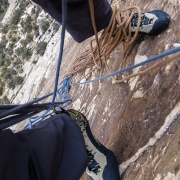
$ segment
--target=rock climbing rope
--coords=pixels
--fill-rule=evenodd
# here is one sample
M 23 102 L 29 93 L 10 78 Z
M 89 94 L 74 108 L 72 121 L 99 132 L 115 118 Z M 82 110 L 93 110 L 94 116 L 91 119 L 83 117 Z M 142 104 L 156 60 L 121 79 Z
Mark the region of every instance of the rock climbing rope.
M 57 67 L 56 72 L 54 90 L 54 92 L 32 101 L 25 104 L 20 105 L 16 105 L 15 107 L 12 106 L 7 109 L 0 114 L 0 130 L 1 130 L 8 127 L 13 125 L 35 115 L 36 114 L 41 112 L 43 110 L 37 109 L 33 109 L 33 111 L 30 111 L 30 109 L 27 113 L 27 109 L 25 112 L 25 109 L 32 105 L 34 106 L 34 103 L 36 103 L 41 100 L 46 98 L 52 95 L 52 102 L 47 106 L 46 107 L 46 111 L 42 114 L 38 116 L 33 120 L 36 121 L 37 121 L 47 116 L 48 114 L 52 109 L 55 103 L 55 98 L 56 98 L 58 82 L 60 70 L 61 63 L 62 59 L 64 43 L 65 34 L 65 30 L 67 13 L 67 2 L 68 1 L 64 0 L 62 2 L 62 29 L 61 34 L 60 49 Z M 61 103 L 63 102 L 59 103 L 59 104 L 63 104 L 65 102 Z M 8 108 L 7 106 L 4 108 Z M 44 106 L 41 104 L 40 104 L 40 105 Z
M 136 32 L 132 34 L 130 28 L 131 30 L 131 20 L 134 14 L 137 13 L 140 18 L 141 16 L 141 11 L 139 7 L 135 6 L 128 8 L 124 10 L 120 10 L 119 6 L 116 4 L 113 8 L 113 13 L 109 24 L 107 28 L 106 28 L 101 32 L 97 33 L 97 31 L 94 14 L 94 9 L 92 0 L 89 0 L 90 9 L 93 28 L 94 28 L 95 35 L 95 39 L 91 40 L 90 44 L 90 48 L 82 53 L 79 57 L 75 59 L 75 62 L 68 73 L 64 76 L 68 77 L 72 77 L 78 73 L 82 73 L 83 77 L 78 81 L 80 81 L 85 78 L 87 79 L 91 77 L 91 73 L 96 69 L 100 69 L 105 66 L 105 67 L 109 73 L 111 72 L 110 68 L 107 63 L 108 60 L 110 55 L 119 44 L 122 44 L 123 49 L 122 50 L 123 57 L 122 58 L 119 64 L 119 69 L 125 62 L 125 56 L 128 48 L 130 47 L 137 37 L 139 28 L 140 28 L 141 18 L 138 19 L 137 28 L 136 27 Z M 86 69 L 89 69 L 89 73 L 85 74 Z M 114 79 L 118 82 L 115 78 Z
M 158 68 L 177 59 L 179 56 L 178 54 L 172 57 L 168 57 L 164 60 L 155 64 L 148 68 L 135 74 L 132 74 L 122 79 L 118 79 L 114 76 L 116 75 L 134 68 L 139 66 L 137 65 L 132 66 L 122 69 L 126 63 L 126 54 L 128 49 L 130 48 L 137 37 L 138 33 L 141 23 L 141 12 L 140 8 L 136 6 L 128 8 L 124 10 L 120 10 L 119 4 L 122 0 L 118 0 L 113 3 L 113 14 L 110 22 L 107 28 L 106 28 L 101 32 L 97 33 L 94 13 L 93 2 L 94 1 L 90 0 L 89 1 L 92 23 L 94 29 L 95 35 L 95 39 L 91 40 L 90 44 L 90 48 L 83 52 L 79 57 L 75 59 L 75 61 L 68 74 L 67 72 L 66 77 L 74 77 L 77 73 L 82 73 L 81 79 L 80 79 L 73 84 L 79 85 L 80 84 L 85 84 L 89 82 L 93 82 L 99 80 L 109 77 L 112 77 L 113 82 L 118 83 L 128 80 L 133 77 L 148 73 L 153 69 Z M 108 65 L 107 61 L 110 60 L 110 55 L 119 44 L 122 44 L 122 56 L 118 66 L 119 71 L 113 72 Z M 105 67 L 109 75 L 108 75 L 89 81 L 82 83 L 78 83 L 83 79 L 90 79 L 92 72 L 97 69 L 99 70 Z M 139 16 L 136 31 L 132 33 L 131 30 L 131 20 L 135 13 Z M 140 66 L 149 62 L 151 62 L 151 58 L 139 65 Z M 170 52 L 176 51 L 178 49 L 175 49 Z M 111 4 L 114 1 L 110 1 Z M 85 71 L 88 70 L 88 72 Z

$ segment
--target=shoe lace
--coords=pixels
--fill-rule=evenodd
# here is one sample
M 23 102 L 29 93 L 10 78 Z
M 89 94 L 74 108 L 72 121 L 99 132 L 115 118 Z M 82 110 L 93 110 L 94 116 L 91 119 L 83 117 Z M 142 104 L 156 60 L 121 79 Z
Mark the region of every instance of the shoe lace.
M 102 170 L 102 168 L 100 167 L 98 162 L 94 159 L 94 154 L 95 156 L 96 152 L 93 153 L 93 149 L 89 150 L 88 149 L 88 145 L 86 145 L 87 154 L 89 159 L 89 161 L 87 166 L 89 170 L 90 171 L 94 172 L 96 174 Z M 81 114 L 77 113 L 78 114 L 74 113 L 73 112 L 74 118 L 75 120 L 80 127 L 82 134 L 85 131 L 88 124 L 88 123 L 87 119 L 82 116 Z
M 90 171 L 94 172 L 96 174 L 102 170 L 102 169 L 99 164 L 94 158 L 95 153 L 96 155 L 95 151 L 94 154 L 92 148 L 91 150 L 87 150 L 87 154 L 88 154 L 89 161 L 87 166 L 89 170 Z M 87 144 L 86 147 L 88 146 Z
M 144 25 L 147 26 L 147 25 L 152 24 L 153 19 L 154 18 L 150 19 L 146 16 L 145 17 L 145 13 L 142 13 L 141 16 L 141 20 L 140 27 L 142 30 Z M 138 13 L 135 13 L 133 16 L 132 20 L 131 21 L 131 26 L 134 30 L 135 27 L 137 27 L 138 21 Z
M 82 133 L 86 130 L 87 124 L 88 123 L 86 119 L 81 116 L 83 115 L 78 114 L 75 116 L 75 120 L 79 125 Z

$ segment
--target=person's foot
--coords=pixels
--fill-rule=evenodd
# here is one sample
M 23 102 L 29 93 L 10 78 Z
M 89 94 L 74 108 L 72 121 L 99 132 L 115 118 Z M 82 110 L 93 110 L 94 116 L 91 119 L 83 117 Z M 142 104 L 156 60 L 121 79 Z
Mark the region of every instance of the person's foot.
M 105 147 L 95 139 L 91 132 L 90 127 L 88 121 L 84 115 L 74 110 L 67 110 L 71 117 L 76 120 L 76 121 L 80 128 L 85 141 L 85 143 L 89 160 L 86 170 L 87 174 L 94 180 L 120 180 L 119 170 L 117 161 L 115 156 L 113 152 Z
M 155 10 L 146 13 L 142 13 L 141 19 L 141 23 L 139 31 L 140 34 L 145 34 L 150 36 L 154 36 L 158 35 L 168 27 L 170 20 L 170 16 L 165 12 L 161 10 Z M 135 13 L 131 21 L 132 32 L 135 32 L 137 27 L 138 19 L 138 15 L 139 14 Z

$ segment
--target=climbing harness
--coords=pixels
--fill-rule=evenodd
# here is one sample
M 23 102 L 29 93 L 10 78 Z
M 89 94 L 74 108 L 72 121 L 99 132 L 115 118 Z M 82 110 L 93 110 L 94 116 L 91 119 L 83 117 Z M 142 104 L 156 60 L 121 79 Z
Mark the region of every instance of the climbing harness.
M 70 87 L 71 78 L 67 78 L 65 79 L 60 83 L 61 87 L 57 90 L 56 94 L 55 103 L 60 103 L 65 102 L 62 104 L 58 104 L 60 105 L 54 104 L 54 107 L 52 107 L 52 112 L 49 113 L 44 116 L 40 117 L 42 118 L 32 117 L 28 119 L 28 124 L 23 127 L 23 129 L 31 129 L 46 118 L 46 117 L 51 116 L 53 116 L 55 114 L 61 114 L 63 111 L 64 113 L 63 108 L 64 108 L 69 105 L 72 101 L 69 97 L 69 93 Z

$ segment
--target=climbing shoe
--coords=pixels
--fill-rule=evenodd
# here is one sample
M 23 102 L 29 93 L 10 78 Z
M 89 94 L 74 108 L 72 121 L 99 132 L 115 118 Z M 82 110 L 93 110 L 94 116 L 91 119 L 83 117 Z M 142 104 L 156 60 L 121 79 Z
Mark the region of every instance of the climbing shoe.
M 86 148 L 89 160 L 88 164 L 86 168 L 86 173 L 90 176 L 92 180 L 120 180 L 118 165 L 116 158 L 113 152 L 102 145 L 101 143 L 96 140 L 92 134 L 88 121 L 84 115 L 74 110 L 67 110 L 70 116 L 76 121 L 80 128 L 85 141 Z
M 141 34 L 149 35 L 150 36 L 154 36 L 158 35 L 168 27 L 170 20 L 170 16 L 165 12 L 161 10 L 155 10 L 146 13 L 142 13 L 141 18 L 141 22 L 139 32 Z M 131 24 L 131 28 L 132 32 L 135 32 L 137 27 L 138 21 L 138 13 L 135 13 L 133 17 L 132 16 Z

